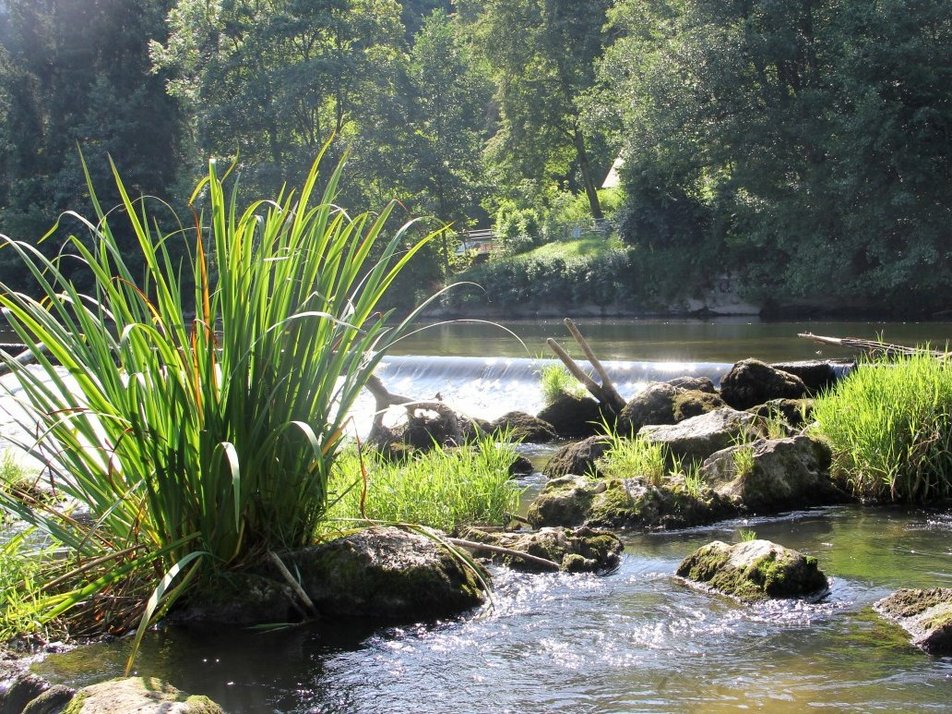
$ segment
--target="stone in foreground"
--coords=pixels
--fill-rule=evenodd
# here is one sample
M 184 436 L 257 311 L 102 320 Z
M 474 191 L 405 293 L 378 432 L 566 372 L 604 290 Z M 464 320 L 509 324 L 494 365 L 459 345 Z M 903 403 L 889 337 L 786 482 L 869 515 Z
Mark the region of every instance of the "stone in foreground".
M 754 540 L 732 545 L 719 541 L 714 541 L 700 548 L 682 562 L 676 574 L 692 581 L 705 584 L 719 592 L 749 602 L 780 598 L 817 598 L 829 589 L 827 578 L 818 568 L 816 559 L 766 540 Z
M 223 714 L 222 708 L 205 696 L 191 696 L 160 680 L 144 677 L 131 677 L 103 682 L 80 689 L 64 710 L 64 714 L 116 714 L 120 712 L 134 712 L 142 714 Z
M 623 545 L 620 539 L 611 532 L 583 527 L 573 529 L 554 527 L 546 527 L 533 532 L 522 533 L 490 532 L 474 528 L 468 529 L 463 536 L 472 541 L 501 547 L 551 561 L 559 565 L 560 570 L 570 572 L 606 572 L 614 569 L 618 566 Z M 514 569 L 529 572 L 539 572 L 543 570 L 542 565 L 507 554 L 488 553 L 492 560 L 501 562 Z
M 952 656 L 952 588 L 936 588 L 927 590 L 917 589 L 901 589 L 876 603 L 873 607 L 883 616 L 896 622 L 908 632 L 914 645 L 933 655 L 942 656 Z

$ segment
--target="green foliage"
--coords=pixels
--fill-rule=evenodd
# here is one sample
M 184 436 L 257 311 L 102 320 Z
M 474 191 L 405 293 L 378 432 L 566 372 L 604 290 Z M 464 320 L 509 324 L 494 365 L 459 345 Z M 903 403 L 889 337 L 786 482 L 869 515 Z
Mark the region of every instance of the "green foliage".
M 753 541 L 757 539 L 757 535 L 755 530 L 751 529 L 739 529 L 737 532 L 739 542 L 749 542 Z
M 818 432 L 830 441 L 833 452 L 833 475 L 860 498 L 915 502 L 946 498 L 952 495 L 952 365 L 947 361 L 923 355 L 903 358 L 895 362 L 878 361 L 860 366 L 838 383 L 833 391 L 818 398 L 813 405 Z
M 51 534 L 82 558 L 93 558 L 107 570 L 99 579 L 86 572 L 70 582 L 75 588 L 45 614 L 51 618 L 82 602 L 97 607 L 93 594 L 118 583 L 183 570 L 182 587 L 189 585 L 199 564 L 209 573 L 252 564 L 271 550 L 306 545 L 325 510 L 328 478 L 347 426 L 347 411 L 389 346 L 408 329 L 408 322 L 389 324 L 378 308 L 381 298 L 423 242 L 405 252 L 401 232 L 386 238 L 382 231 L 390 214 L 349 216 L 335 204 L 341 168 L 331 173 L 322 199 L 311 201 L 318 177 L 316 162 L 301 190 L 241 207 L 212 164 L 192 197 L 203 213 L 196 217 L 190 263 L 182 268 L 170 259 L 169 248 L 182 234 L 155 235 L 147 206 L 133 202 L 116 174 L 116 186 L 123 198 L 123 212 L 105 217 L 90 188 L 98 215 L 86 224 L 95 249 L 73 235 L 68 243 L 95 281 L 92 291 L 83 295 L 61 270 L 63 259 L 49 261 L 28 244 L 4 238 L 6 249 L 16 253 L 44 293 L 41 302 L 3 286 L 0 300 L 19 339 L 30 346 L 39 369 L 26 369 L 7 358 L 32 413 L 23 426 L 42 435 L 36 443 L 23 444 L 51 470 L 62 493 L 89 507 L 91 519 L 81 522 L 56 509 L 34 510 L 0 493 L 0 505 Z M 139 277 L 130 271 L 111 225 L 121 219 L 129 223 L 145 273 Z M 124 594 L 123 603 L 143 597 L 141 591 Z M 171 601 L 181 590 L 168 590 Z
M 36 545 L 28 542 L 30 531 L 22 531 L 0 542 L 0 642 L 6 641 L 14 637 L 43 631 L 43 623 L 39 613 L 39 606 L 41 586 L 40 579 L 44 564 L 50 553 L 37 551 Z
M 468 525 L 478 524 L 501 525 L 517 510 L 520 490 L 509 478 L 509 468 L 515 457 L 512 445 L 485 438 L 475 444 L 451 449 L 436 447 L 405 462 L 393 463 L 373 452 L 358 453 L 356 449 L 347 449 L 336 464 L 328 487 L 333 503 L 322 529 L 351 528 L 351 521 L 364 519 L 421 524 L 453 533 Z
M 701 498 L 706 483 L 700 471 L 701 463 L 692 460 L 684 474 L 684 487 L 687 494 L 697 499 Z
M 601 473 L 607 478 L 639 478 L 647 484 L 657 488 L 663 484 L 669 471 L 669 465 L 672 461 L 666 447 L 662 444 L 649 442 L 642 438 L 628 438 L 612 433 L 610 447 L 598 462 Z M 675 465 L 673 471 L 680 471 L 680 465 Z
M 753 447 L 748 444 L 743 444 L 734 449 L 731 455 L 735 470 L 735 477 L 744 478 L 750 475 L 753 471 L 755 465 L 754 452 Z
M 540 369 L 540 382 L 544 401 L 547 405 L 551 405 L 564 395 L 579 396 L 585 396 L 585 387 L 573 376 L 568 371 L 563 365 L 549 364 Z

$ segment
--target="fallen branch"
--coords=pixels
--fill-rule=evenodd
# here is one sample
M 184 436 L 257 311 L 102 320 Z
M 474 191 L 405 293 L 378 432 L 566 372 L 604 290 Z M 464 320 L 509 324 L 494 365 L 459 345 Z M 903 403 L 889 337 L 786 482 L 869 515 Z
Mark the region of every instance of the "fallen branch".
M 888 357 L 896 357 L 920 355 L 928 355 L 938 358 L 947 358 L 951 356 L 948 352 L 937 350 L 932 350 L 858 338 L 840 338 L 816 335 L 812 333 L 798 333 L 798 337 L 811 340 L 821 344 L 833 345 L 839 347 L 861 351 L 874 355 L 880 355 Z
M 518 558 L 541 566 L 554 571 L 558 571 L 561 569 L 560 565 L 550 560 L 500 546 L 483 543 L 457 538 L 448 537 L 444 539 L 450 543 L 457 546 L 464 547 L 472 551 L 477 552 L 481 550 Z
M 602 380 L 602 384 L 596 383 L 568 354 L 554 338 L 547 338 L 546 343 L 560 359 L 568 370 L 589 392 L 600 403 L 606 406 L 617 414 L 625 407 L 625 401 L 617 391 L 600 362 L 571 319 L 567 318 L 563 322 L 583 351 L 594 369 Z

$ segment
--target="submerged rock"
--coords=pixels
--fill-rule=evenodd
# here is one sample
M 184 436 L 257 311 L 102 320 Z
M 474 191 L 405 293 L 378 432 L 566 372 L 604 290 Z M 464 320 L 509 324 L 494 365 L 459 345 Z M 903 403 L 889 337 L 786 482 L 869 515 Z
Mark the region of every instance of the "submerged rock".
M 30 671 L 24 662 L 18 660 L 0 661 L 0 714 L 20 714 L 32 702 L 50 690 L 50 683 Z
M 776 598 L 815 598 L 826 592 L 829 586 L 826 577 L 818 568 L 816 559 L 766 540 L 754 540 L 731 545 L 717 540 L 699 548 L 678 566 L 677 575 L 699 583 L 703 583 L 715 590 L 747 602 Z
M 115 714 L 119 712 L 145 714 L 223 714 L 221 707 L 205 696 L 188 695 L 167 683 L 154 678 L 142 677 L 131 677 L 110 680 L 83 688 L 76 692 L 71 701 L 64 710 L 64 714 Z
M 623 544 L 617 536 L 609 532 L 582 527 L 576 528 L 546 527 L 534 532 L 521 533 L 489 532 L 474 528 L 468 529 L 463 535 L 466 539 L 524 553 L 551 561 L 557 564 L 561 570 L 571 572 L 603 572 L 615 569 L 619 562 Z M 486 552 L 489 558 L 518 570 L 537 572 L 545 570 L 542 565 L 510 555 Z
M 896 622 L 908 632 L 914 645 L 933 655 L 942 656 L 952 655 L 952 588 L 936 588 L 927 590 L 917 589 L 901 589 L 877 602 L 873 607 L 883 616 Z
M 680 528 L 710 523 L 735 514 L 731 506 L 709 488 L 702 488 L 692 494 L 681 481 L 669 480 L 658 486 L 646 484 L 639 479 L 603 479 L 571 475 L 550 480 L 529 507 L 527 518 L 534 527 L 585 525 L 595 527 L 650 530 Z
M 556 439 L 557 435 L 551 424 L 527 413 L 518 411 L 514 411 L 506 414 L 493 421 L 490 426 L 492 431 L 497 430 L 507 430 L 512 441 L 535 443 L 546 443 Z
M 847 497 L 834 486 L 829 471 L 832 457 L 829 446 L 822 441 L 806 436 L 797 436 L 776 440 L 759 440 L 751 444 L 734 446 L 715 453 L 705 461 L 701 468 L 702 477 L 714 486 L 715 491 L 738 507 L 750 513 L 766 514 L 806 507 L 843 502 Z
M 536 416 L 551 425 L 559 437 L 566 438 L 574 438 L 591 436 L 601 431 L 600 423 L 607 417 L 598 403 L 592 398 L 567 394 L 561 394 L 555 401 L 543 408 Z
M 652 443 L 660 443 L 666 446 L 670 455 L 685 462 L 694 461 L 701 462 L 715 452 L 728 447 L 744 434 L 756 428 L 759 421 L 754 415 L 726 407 L 670 425 L 647 426 L 640 431 L 640 436 Z
M 735 409 L 745 410 L 771 400 L 780 398 L 797 399 L 808 396 L 808 389 L 799 377 L 770 366 L 758 360 L 748 359 L 736 363 L 721 381 L 721 395 L 725 402 Z
M 559 477 L 571 474 L 582 475 L 590 473 L 596 473 L 596 463 L 609 449 L 611 445 L 611 439 L 606 436 L 593 436 L 581 441 L 568 444 L 559 449 L 546 465 L 543 472 L 550 477 Z

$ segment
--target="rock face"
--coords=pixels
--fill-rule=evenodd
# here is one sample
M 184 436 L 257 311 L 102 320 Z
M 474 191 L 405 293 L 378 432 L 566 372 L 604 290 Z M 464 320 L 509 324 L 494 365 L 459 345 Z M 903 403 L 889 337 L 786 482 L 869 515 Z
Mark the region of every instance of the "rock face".
M 773 399 L 797 399 L 808 396 L 808 389 L 799 377 L 777 369 L 757 360 L 748 359 L 736 363 L 721 381 L 721 396 L 726 403 L 735 409 L 745 410 Z
M 653 383 L 630 400 L 620 412 L 617 423 L 617 429 L 619 433 L 636 435 L 645 425 L 670 424 L 675 423 L 674 410 L 674 401 L 682 390 L 668 383 Z
M 524 412 L 514 411 L 506 414 L 491 423 L 490 431 L 503 429 L 508 430 L 513 441 L 536 443 L 545 443 L 557 439 L 557 434 L 550 423 Z
M 568 444 L 564 446 L 549 460 L 544 469 L 544 473 L 550 477 L 559 477 L 571 474 L 581 475 L 594 472 L 596 461 L 604 455 L 610 447 L 611 443 L 610 438 L 603 436 L 593 436 L 581 441 Z
M 701 474 L 705 480 L 713 485 L 716 492 L 739 508 L 750 513 L 766 514 L 799 508 L 841 502 L 845 499 L 843 494 L 834 486 L 830 476 L 831 452 L 825 443 L 807 436 L 797 436 L 778 440 L 760 440 L 749 445 L 733 446 L 713 454 L 702 465 Z M 746 449 L 748 459 L 739 458 Z
M 587 437 L 600 432 L 600 424 L 604 415 L 599 405 L 594 399 L 567 394 L 562 394 L 553 403 L 548 405 L 538 413 L 537 417 L 551 425 L 560 438 L 572 438 Z
M 648 426 L 642 429 L 638 435 L 651 442 L 664 444 L 671 455 L 686 461 L 702 461 L 715 452 L 728 447 L 742 434 L 756 427 L 757 419 L 754 415 L 729 408 L 723 408 L 686 420 L 674 425 Z
M 687 527 L 709 523 L 736 514 L 731 506 L 708 487 L 692 494 L 679 483 L 671 482 L 658 487 L 644 484 L 639 479 L 599 479 L 570 475 L 550 480 L 529 507 L 527 518 L 534 527 L 586 525 L 596 527 L 651 530 Z
M 473 541 L 498 546 L 549 560 L 558 564 L 561 570 L 571 572 L 605 572 L 615 569 L 619 562 L 623 545 L 620 539 L 612 533 L 583 527 L 572 529 L 568 528 L 548 527 L 534 532 L 522 533 L 489 532 L 473 528 L 466 531 L 464 537 Z M 545 569 L 539 564 L 505 554 L 486 552 L 487 556 L 514 569 L 532 572 L 539 572 Z M 483 552 L 476 552 L 482 556 Z
M 876 603 L 873 607 L 885 617 L 895 621 L 909 633 L 914 644 L 930 654 L 941 656 L 952 656 L 952 588 L 937 588 L 929 590 L 902 589 Z
M 692 581 L 706 584 L 715 590 L 747 602 L 753 602 L 775 598 L 811 598 L 820 596 L 828 590 L 828 580 L 818 568 L 816 559 L 765 540 L 755 540 L 732 545 L 717 540 L 701 547 L 680 564 L 676 574 Z
M 295 566 L 301 574 L 301 585 L 322 615 L 357 616 L 399 621 L 422 620 L 451 616 L 483 603 L 484 594 L 474 573 L 431 539 L 392 527 L 374 527 L 334 541 L 293 552 L 284 558 L 288 568 L 293 571 Z
M 223 714 L 222 708 L 204 696 L 190 696 L 166 683 L 156 679 L 143 677 L 131 677 L 112 680 L 89 686 L 79 690 L 64 710 L 64 714 L 115 714 L 119 712 L 135 712 L 141 714 Z

